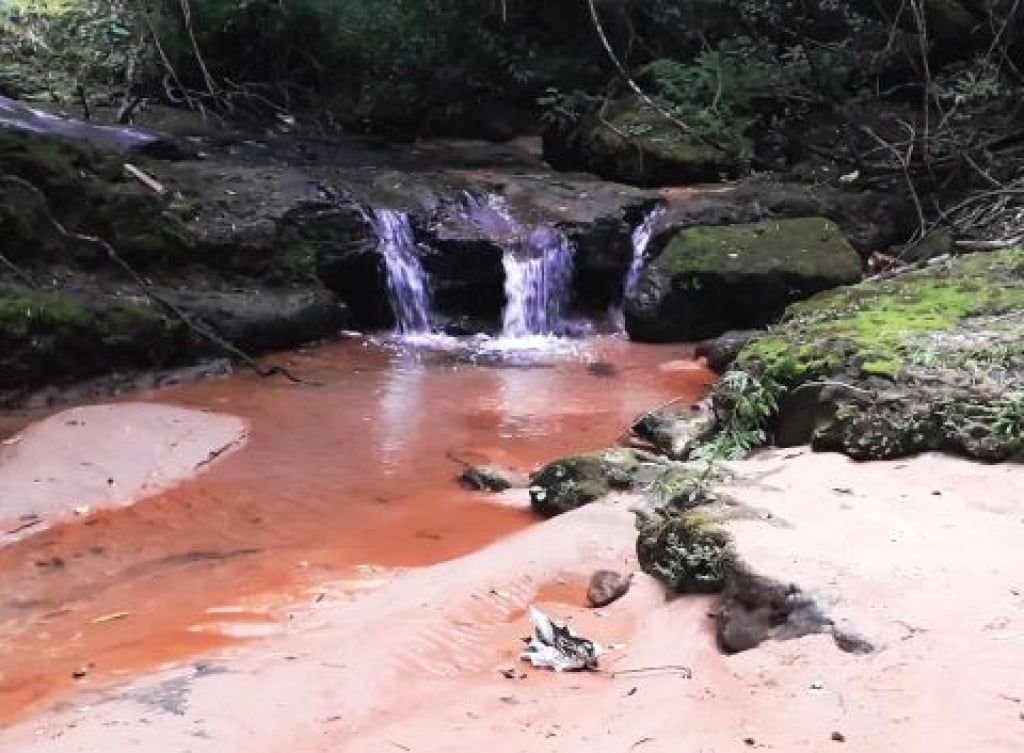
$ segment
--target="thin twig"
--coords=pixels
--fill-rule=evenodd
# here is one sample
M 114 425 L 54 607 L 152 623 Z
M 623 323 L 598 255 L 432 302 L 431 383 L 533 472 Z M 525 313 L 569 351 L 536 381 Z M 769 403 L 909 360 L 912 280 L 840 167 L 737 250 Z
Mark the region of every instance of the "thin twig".
M 595 0 L 587 0 L 592 23 L 606 53 L 612 63 L 623 79 L 640 100 L 687 135 L 719 151 L 729 154 L 731 150 L 724 145 L 700 133 L 654 101 L 637 83 L 629 73 L 615 52 L 606 34 L 595 5 Z
M 52 226 L 66 239 L 87 243 L 101 248 L 109 258 L 127 274 L 146 296 L 172 314 L 191 330 L 237 358 L 263 378 L 280 374 L 296 384 L 315 384 L 294 375 L 285 367 L 277 365 L 264 366 L 247 353 L 225 339 L 200 321 L 194 319 L 179 307 L 153 290 L 151 285 L 123 259 L 109 242 L 102 238 L 68 231 L 53 213 L 48 200 L 44 193 L 32 183 L 17 176 L 4 174 L 0 176 L 0 180 L 19 187 L 31 193 L 39 202 Z
M 0 262 L 9 270 L 30 287 L 34 288 L 38 287 L 32 277 L 6 256 L 0 253 Z

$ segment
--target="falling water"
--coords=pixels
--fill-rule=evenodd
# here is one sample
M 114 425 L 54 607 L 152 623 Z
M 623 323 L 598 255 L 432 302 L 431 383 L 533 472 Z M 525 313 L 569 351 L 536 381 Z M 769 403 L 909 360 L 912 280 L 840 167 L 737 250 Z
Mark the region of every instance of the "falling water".
M 403 335 L 422 334 L 430 332 L 430 293 L 427 275 L 419 259 L 408 215 L 394 210 L 374 208 L 372 220 L 378 237 L 378 249 L 385 261 L 387 281 L 392 308 L 396 319 L 396 330 Z
M 630 265 L 627 272 L 624 284 L 624 294 L 628 296 L 635 288 L 644 262 L 647 249 L 658 221 L 664 212 L 663 207 L 656 207 L 648 213 L 640 224 L 634 230 L 631 237 L 633 253 Z
M 632 250 L 632 258 L 625 277 L 623 287 L 623 299 L 613 304 L 609 312 L 610 321 L 622 332 L 625 328 L 623 305 L 626 297 L 632 294 L 639 280 L 641 270 L 646 259 L 646 252 L 657 224 L 664 211 L 663 207 L 656 207 L 647 214 L 642 221 L 633 231 L 631 236 Z
M 573 247 L 566 235 L 556 228 L 543 226 L 528 230 L 512 217 L 499 198 L 493 196 L 482 199 L 467 195 L 465 205 L 468 220 L 503 248 L 505 306 L 502 319 L 502 337 L 513 338 L 558 334 L 564 327 L 563 317 L 571 282 Z
M 502 259 L 505 273 L 505 287 L 506 303 L 503 315 L 502 334 L 508 337 L 557 334 L 560 329 L 572 272 L 572 246 L 564 234 L 550 227 L 542 227 L 534 230 L 519 244 L 505 249 Z

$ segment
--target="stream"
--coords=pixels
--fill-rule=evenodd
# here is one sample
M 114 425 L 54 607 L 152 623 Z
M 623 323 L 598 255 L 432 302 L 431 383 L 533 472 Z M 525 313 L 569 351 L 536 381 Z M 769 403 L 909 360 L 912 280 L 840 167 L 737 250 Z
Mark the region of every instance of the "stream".
M 676 396 L 695 400 L 711 376 L 691 360 L 686 346 L 642 346 L 611 335 L 582 340 L 534 339 L 523 342 L 442 339 L 432 347 L 415 347 L 398 340 L 357 338 L 283 355 L 291 368 L 323 386 L 296 386 L 243 373 L 130 397 L 235 414 L 250 422 L 250 443 L 194 479 L 130 507 L 98 511 L 85 522 L 61 525 L 0 550 L 0 719 L 9 719 L 33 704 L 61 696 L 87 673 L 90 681 L 129 675 L 283 629 L 290 605 L 310 603 L 328 590 L 334 598 L 356 597 L 402 570 L 457 558 L 534 522 L 524 489 L 495 496 L 462 488 L 455 480 L 465 463 L 488 462 L 526 471 L 561 454 L 604 447 L 614 442 L 635 415 Z
M 504 301 L 493 332 L 454 336 L 445 332 L 445 312 L 434 310 L 434 284 L 451 289 L 451 281 L 431 279 L 425 251 L 408 212 L 373 204 L 359 210 L 374 234 L 386 289 L 362 293 L 388 299 L 394 325 L 390 334 L 346 336 L 331 343 L 272 356 L 308 382 L 300 385 L 243 372 L 126 396 L 121 403 L 147 401 L 228 414 L 248 422 L 248 442 L 189 480 L 123 507 L 101 507 L 76 499 L 84 513 L 41 526 L 0 550 L 0 725 L 77 690 L 100 686 L 287 630 L 292 613 L 319 602 L 357 599 L 412 569 L 458 559 L 536 522 L 525 488 L 492 495 L 462 487 L 456 479 L 468 464 L 493 464 L 525 474 L 560 456 L 614 445 L 635 417 L 661 403 L 698 400 L 713 377 L 685 347 L 630 344 L 621 333 L 621 293 L 612 285 L 597 315 L 574 308 L 573 280 L 579 251 L 561 225 L 513 210 L 503 197 L 483 188 L 454 195 L 452 215 L 485 243 L 467 248 L 499 251 Z M 632 259 L 616 259 L 601 275 L 622 268 L 621 291 L 635 284 L 659 212 L 633 218 Z M 100 128 L 9 106 L 0 116 L 28 120 L 23 128 L 77 129 L 90 138 L 135 138 L 135 132 Z M 36 483 L 85 473 L 72 445 L 56 464 L 53 446 L 45 450 Z M 0 416 L 0 439 L 15 443 L 25 420 Z M 11 499 L 0 500 L 1 517 L 17 521 L 27 509 Z M 127 471 L 115 463 L 102 469 L 112 490 Z M 456 300 L 486 297 L 486 280 Z M 589 203 L 588 192 L 573 190 L 572 202 Z M 122 425 L 132 430 L 132 409 L 126 404 Z

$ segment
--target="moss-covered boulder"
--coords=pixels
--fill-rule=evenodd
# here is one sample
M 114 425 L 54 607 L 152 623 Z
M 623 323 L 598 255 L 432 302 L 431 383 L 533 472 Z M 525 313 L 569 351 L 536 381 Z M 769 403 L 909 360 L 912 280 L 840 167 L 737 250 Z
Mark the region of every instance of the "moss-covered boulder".
M 113 245 L 122 257 L 139 268 L 174 267 L 191 258 L 198 249 L 172 196 L 159 196 L 125 173 L 124 159 L 67 140 L 0 128 L 0 234 L 4 239 L 4 254 L 27 266 L 52 263 L 97 266 L 105 263 L 100 245 L 67 238 L 54 225 L 51 215 L 69 232 L 101 237 Z
M 884 280 L 876 280 L 822 294 L 788 308 L 783 321 L 743 348 L 733 366 L 785 390 L 774 429 L 776 438 L 787 444 L 810 441 L 817 449 L 839 450 L 859 459 L 894 458 L 926 450 L 947 450 L 989 460 L 1007 459 L 1024 451 L 1024 250 L 1018 248 L 972 255 Z
M 558 168 L 581 170 L 594 173 L 606 179 L 644 186 L 678 185 L 717 181 L 736 176 L 743 171 L 742 145 L 724 150 L 688 136 L 661 114 L 632 99 L 618 102 L 600 112 L 588 117 L 570 129 L 551 129 L 544 136 L 544 157 Z
M 709 516 L 700 511 L 688 511 L 679 514 L 660 512 L 638 518 L 637 555 L 641 568 L 677 593 L 718 593 L 723 589 L 736 563 L 736 558 L 729 534 Z
M 861 260 L 834 223 L 826 219 L 811 217 L 712 227 L 691 227 L 676 233 L 661 253 L 643 270 L 634 289 L 627 296 L 625 310 L 626 327 L 631 338 L 646 341 L 693 341 L 717 336 L 729 330 L 757 328 L 777 318 L 788 304 L 827 289 L 858 281 L 861 277 Z
M 170 322 L 145 300 L 100 298 L 93 294 L 25 289 L 8 289 L 0 292 L 0 402 L 15 397 L 28 387 L 60 384 L 124 368 L 155 367 L 170 365 L 180 359 L 186 347 L 187 336 L 179 322 Z
M 551 517 L 577 508 L 595 501 L 614 491 L 628 491 L 640 484 L 651 482 L 661 474 L 664 465 L 654 456 L 632 449 L 614 448 L 597 452 L 561 458 L 545 466 L 530 477 L 529 492 L 533 509 L 545 517 Z

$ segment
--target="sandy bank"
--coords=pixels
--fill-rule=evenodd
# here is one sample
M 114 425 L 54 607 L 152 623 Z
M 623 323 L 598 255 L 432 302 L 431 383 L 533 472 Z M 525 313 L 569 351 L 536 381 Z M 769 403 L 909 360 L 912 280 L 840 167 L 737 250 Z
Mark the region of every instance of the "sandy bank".
M 126 505 L 192 477 L 220 457 L 242 446 L 246 436 L 246 422 L 233 416 L 152 403 L 125 403 L 72 408 L 38 422 L 4 441 L 0 449 L 0 521 L 6 522 L 0 543 L 8 543 L 25 534 L 37 532 L 55 520 L 97 508 Z
M 594 505 L 557 518 L 452 562 L 400 574 L 356 602 L 324 601 L 293 611 L 285 634 L 193 667 L 180 668 L 125 686 L 81 694 L 74 705 L 0 734 L 4 751 L 193 751 L 446 751 L 610 751 L 848 750 L 1018 751 L 1024 711 L 1024 586 L 1019 565 L 1024 538 L 1021 466 L 982 466 L 946 457 L 926 456 L 898 463 L 857 465 L 842 457 L 777 451 L 737 466 L 744 479 L 732 493 L 772 516 L 732 523 L 744 555 L 776 577 L 794 577 L 874 643 L 877 650 L 865 657 L 841 652 L 827 635 L 774 644 L 727 657 L 715 650 L 707 598 L 664 599 L 656 584 L 640 576 L 627 598 L 597 613 L 580 607 L 584 576 L 596 567 L 630 565 L 634 538 L 631 516 L 622 506 Z M 678 664 L 693 668 L 692 680 L 674 671 L 558 676 L 514 663 L 519 637 L 527 633 L 524 610 L 540 590 L 544 607 L 606 643 L 626 644 L 603 661 L 609 671 Z M 522 671 L 511 680 L 499 673 L 507 665 Z

